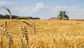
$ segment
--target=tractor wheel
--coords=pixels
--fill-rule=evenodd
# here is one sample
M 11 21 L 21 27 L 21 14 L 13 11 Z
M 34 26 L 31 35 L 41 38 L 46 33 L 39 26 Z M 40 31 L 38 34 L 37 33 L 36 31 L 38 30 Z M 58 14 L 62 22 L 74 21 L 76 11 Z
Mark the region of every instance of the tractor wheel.
M 67 16 L 63 17 L 63 20 L 69 20 L 69 18 L 70 17 Z

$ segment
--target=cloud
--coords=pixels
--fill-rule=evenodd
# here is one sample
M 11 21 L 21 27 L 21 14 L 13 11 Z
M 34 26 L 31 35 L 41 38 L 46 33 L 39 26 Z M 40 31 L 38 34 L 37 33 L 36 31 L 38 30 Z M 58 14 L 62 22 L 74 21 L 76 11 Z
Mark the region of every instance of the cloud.
M 42 2 L 37 3 L 34 7 L 33 6 L 30 13 L 35 13 L 39 11 L 44 8 L 44 3 Z
M 6 3 L 6 1 L 4 0 L 0 0 L 0 6 L 3 5 L 7 4 Z
M 44 3 L 43 2 L 39 2 L 34 5 L 32 6 L 24 6 L 26 5 L 22 6 L 17 7 L 19 6 L 15 7 L 17 8 L 13 7 L 12 9 L 15 9 L 12 11 L 17 12 L 20 14 L 29 15 L 34 14 L 38 12 L 42 9 L 44 8 Z

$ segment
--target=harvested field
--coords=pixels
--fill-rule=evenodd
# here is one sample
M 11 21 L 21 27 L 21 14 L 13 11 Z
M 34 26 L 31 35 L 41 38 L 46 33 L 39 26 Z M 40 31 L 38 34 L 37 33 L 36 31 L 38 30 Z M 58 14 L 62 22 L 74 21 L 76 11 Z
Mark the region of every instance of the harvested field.
M 0 23 L 0 48 L 84 48 L 84 21 L 80 21 L 68 20 L 22 20 L 24 21 L 20 20 L 1 20 Z

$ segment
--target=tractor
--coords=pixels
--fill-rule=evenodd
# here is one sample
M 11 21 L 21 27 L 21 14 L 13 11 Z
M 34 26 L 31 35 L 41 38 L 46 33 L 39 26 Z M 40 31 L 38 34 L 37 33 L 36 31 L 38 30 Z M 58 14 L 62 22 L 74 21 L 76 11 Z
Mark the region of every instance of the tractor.
M 66 11 L 60 11 L 58 16 L 57 19 L 62 20 L 69 20 L 69 18 L 66 14 Z

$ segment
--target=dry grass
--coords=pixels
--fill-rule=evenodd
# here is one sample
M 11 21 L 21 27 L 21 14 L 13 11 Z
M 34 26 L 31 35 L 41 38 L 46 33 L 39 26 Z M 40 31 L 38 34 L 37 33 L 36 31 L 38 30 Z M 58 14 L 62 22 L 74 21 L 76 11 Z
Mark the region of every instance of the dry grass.
M 83 28 L 84 24 L 84 21 L 77 21 L 67 20 L 69 21 L 65 20 L 33 20 L 35 21 L 29 20 L 23 20 L 27 23 L 25 23 L 19 20 L 11 20 L 13 21 L 5 20 L 1 20 L 0 23 L 0 48 L 2 47 L 3 48 L 84 48 L 84 26 Z M 4 30 L 2 30 L 3 28 L 8 30 L 4 31 L 8 33 L 8 34 L 3 35 Z M 7 27 L 4 28 L 4 23 L 6 27 L 7 25 Z M 4 22 L 7 21 L 7 23 Z M 32 26 L 35 25 L 34 27 Z M 13 47 L 8 47 L 11 46 Z

